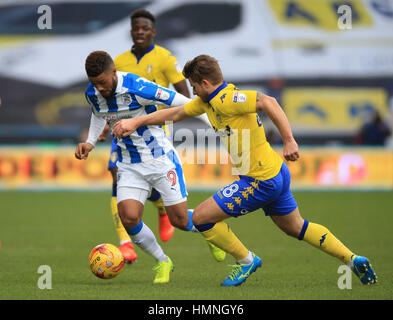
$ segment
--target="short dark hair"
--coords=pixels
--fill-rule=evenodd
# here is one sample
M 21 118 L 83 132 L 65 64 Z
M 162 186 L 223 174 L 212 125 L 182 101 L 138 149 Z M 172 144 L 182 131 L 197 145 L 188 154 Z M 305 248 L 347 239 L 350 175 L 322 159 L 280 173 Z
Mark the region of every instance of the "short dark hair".
M 94 51 L 90 53 L 86 59 L 85 64 L 85 69 L 88 76 L 89 77 L 95 77 L 106 71 L 108 68 L 114 64 L 112 59 L 111 57 L 107 52 L 103 51 Z
M 209 80 L 213 85 L 217 84 L 223 81 L 223 75 L 217 60 L 215 58 L 208 55 L 199 55 L 192 60 L 187 62 L 184 67 L 182 72 L 185 78 L 189 79 L 197 83 L 201 83 L 203 79 Z
M 154 15 L 150 12 L 144 9 L 138 9 L 134 11 L 133 11 L 130 16 L 131 21 L 137 18 L 145 18 L 151 20 L 154 26 L 155 24 L 155 19 Z

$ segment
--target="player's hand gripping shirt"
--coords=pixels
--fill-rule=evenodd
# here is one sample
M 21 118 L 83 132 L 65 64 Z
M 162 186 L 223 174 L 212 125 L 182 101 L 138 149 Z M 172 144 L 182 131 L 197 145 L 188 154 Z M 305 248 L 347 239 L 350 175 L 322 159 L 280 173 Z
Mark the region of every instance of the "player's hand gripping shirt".
M 176 105 L 180 105 L 189 99 L 171 90 L 162 87 L 139 76 L 129 73 L 121 72 L 117 72 L 118 81 L 115 93 L 108 99 L 104 98 L 94 86 L 90 83 L 86 91 L 86 98 L 88 102 L 92 107 L 92 120 L 88 135 L 96 123 L 96 136 L 98 137 L 104 127 L 106 122 L 112 127 L 116 122 L 122 119 L 131 118 L 148 114 L 157 110 L 157 104 L 167 106 Z M 153 125 L 139 127 L 135 132 L 128 136 L 120 139 L 116 139 L 118 158 L 120 162 L 127 163 L 138 163 L 148 161 L 161 156 L 173 149 L 172 145 L 166 137 L 164 132 L 161 126 Z M 179 95 L 183 98 L 179 100 Z
M 257 91 L 240 91 L 232 84 L 224 83 L 208 96 L 208 102 L 204 102 L 198 97 L 185 105 L 185 112 L 190 116 L 197 116 L 206 113 L 212 126 L 221 139 L 231 156 L 232 166 L 237 169 L 239 175 L 246 175 L 261 180 L 267 180 L 277 175 L 281 168 L 283 160 L 271 147 L 266 138 L 263 126 L 256 111 L 256 105 Z

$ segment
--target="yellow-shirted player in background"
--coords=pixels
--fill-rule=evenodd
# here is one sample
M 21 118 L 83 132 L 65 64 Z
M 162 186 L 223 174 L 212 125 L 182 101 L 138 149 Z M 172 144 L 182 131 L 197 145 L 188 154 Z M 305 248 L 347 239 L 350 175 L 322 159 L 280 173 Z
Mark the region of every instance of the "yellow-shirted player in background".
M 154 38 L 156 34 L 155 23 L 155 17 L 148 10 L 138 9 L 131 14 L 131 28 L 130 33 L 133 41 L 133 45 L 131 49 L 117 56 L 114 60 L 116 70 L 135 74 L 145 78 L 162 86 L 167 87 L 172 84 L 176 91 L 187 97 L 191 97 L 181 69 L 175 57 L 166 49 L 154 43 Z M 122 224 L 117 211 L 116 192 L 117 158 L 116 143 L 112 143 L 112 148 L 108 168 L 112 175 L 113 180 L 111 210 L 116 229 L 120 240 L 120 249 L 126 262 L 133 262 L 137 259 L 137 255 L 133 248 L 130 237 L 124 228 Z M 158 210 L 159 218 L 159 234 L 162 241 L 168 241 L 172 236 L 174 232 L 174 228 L 170 223 L 167 215 L 160 195 L 157 191 L 153 189 L 150 199 Z M 168 136 L 169 136 L 168 128 L 164 128 Z M 108 131 L 102 134 L 106 135 Z M 158 106 L 159 109 L 164 107 Z
M 291 127 L 285 114 L 275 99 L 255 91 L 240 91 L 233 85 L 224 82 L 221 70 L 216 59 L 206 55 L 201 55 L 188 62 L 182 72 L 189 80 L 194 92 L 198 97 L 184 106 L 163 110 L 145 116 L 122 120 L 116 123 L 113 129 L 114 134 L 119 137 L 130 134 L 142 125 L 157 125 L 170 121 L 176 122 L 206 113 L 212 125 L 230 152 L 233 168 L 237 169 L 238 179 L 218 192 L 195 208 L 192 219 L 193 223 L 206 239 L 233 256 L 237 260 L 231 274 L 223 281 L 222 286 L 236 286 L 241 284 L 258 268 L 262 265 L 262 260 L 255 254 L 246 248 L 223 221 L 230 217 L 238 217 L 259 209 L 264 210 L 265 214 L 271 218 L 276 225 L 288 235 L 304 241 L 339 259 L 344 263 L 348 264 L 364 285 L 376 283 L 376 275 L 367 258 L 356 255 L 342 243 L 325 227 L 302 218 L 295 200 L 290 189 L 290 173 L 285 163 L 266 140 L 264 129 L 256 112 L 265 112 L 278 129 L 283 141 L 283 156 L 288 161 L 296 161 L 299 157 L 298 145 L 293 137 Z

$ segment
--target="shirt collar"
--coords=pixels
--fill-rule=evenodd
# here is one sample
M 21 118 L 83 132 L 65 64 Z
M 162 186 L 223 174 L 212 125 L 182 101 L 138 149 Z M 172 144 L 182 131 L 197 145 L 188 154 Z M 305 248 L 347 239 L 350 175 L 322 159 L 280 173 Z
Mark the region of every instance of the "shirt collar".
M 227 83 L 224 81 L 223 83 L 212 92 L 209 95 L 207 99 L 207 102 L 209 102 L 222 90 L 227 87 Z
M 120 92 L 121 92 L 121 89 L 123 85 L 123 74 L 119 72 L 116 72 L 117 78 L 117 84 L 114 94 L 115 95 Z
M 131 53 L 134 54 L 137 60 L 137 64 L 141 60 L 143 56 L 150 52 L 155 48 L 155 44 L 153 42 L 140 57 L 137 56 L 135 51 L 134 50 L 134 45 L 131 49 Z

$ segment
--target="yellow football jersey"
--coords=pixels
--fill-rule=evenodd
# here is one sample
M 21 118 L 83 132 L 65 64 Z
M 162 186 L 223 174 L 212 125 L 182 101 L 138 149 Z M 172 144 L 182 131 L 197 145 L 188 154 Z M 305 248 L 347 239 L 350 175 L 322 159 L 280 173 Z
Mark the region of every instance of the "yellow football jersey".
M 116 69 L 120 71 L 132 73 L 138 75 L 156 83 L 161 86 L 168 87 L 170 83 L 174 84 L 184 79 L 181 69 L 175 57 L 166 49 L 153 43 L 146 51 L 144 55 L 138 59 L 131 49 L 117 56 L 114 61 Z
M 132 73 L 145 78 L 162 86 L 168 88 L 170 83 L 175 84 L 184 79 L 181 68 L 176 59 L 169 50 L 166 49 L 153 43 L 146 51 L 142 57 L 137 58 L 132 49 L 125 52 L 117 56 L 114 61 L 115 68 L 119 71 Z M 168 137 L 171 135 L 167 126 L 162 126 Z M 158 110 L 165 108 L 165 106 L 157 105 Z
M 266 138 L 263 126 L 256 111 L 256 105 L 257 91 L 240 91 L 232 84 L 224 83 L 208 96 L 208 102 L 204 102 L 198 97 L 192 101 L 185 105 L 185 112 L 190 116 L 196 116 L 206 113 L 212 126 L 223 142 L 231 156 L 232 163 L 232 167 L 237 169 L 239 175 L 246 175 L 261 180 L 267 180 L 277 175 L 281 168 L 283 160 L 271 147 Z

